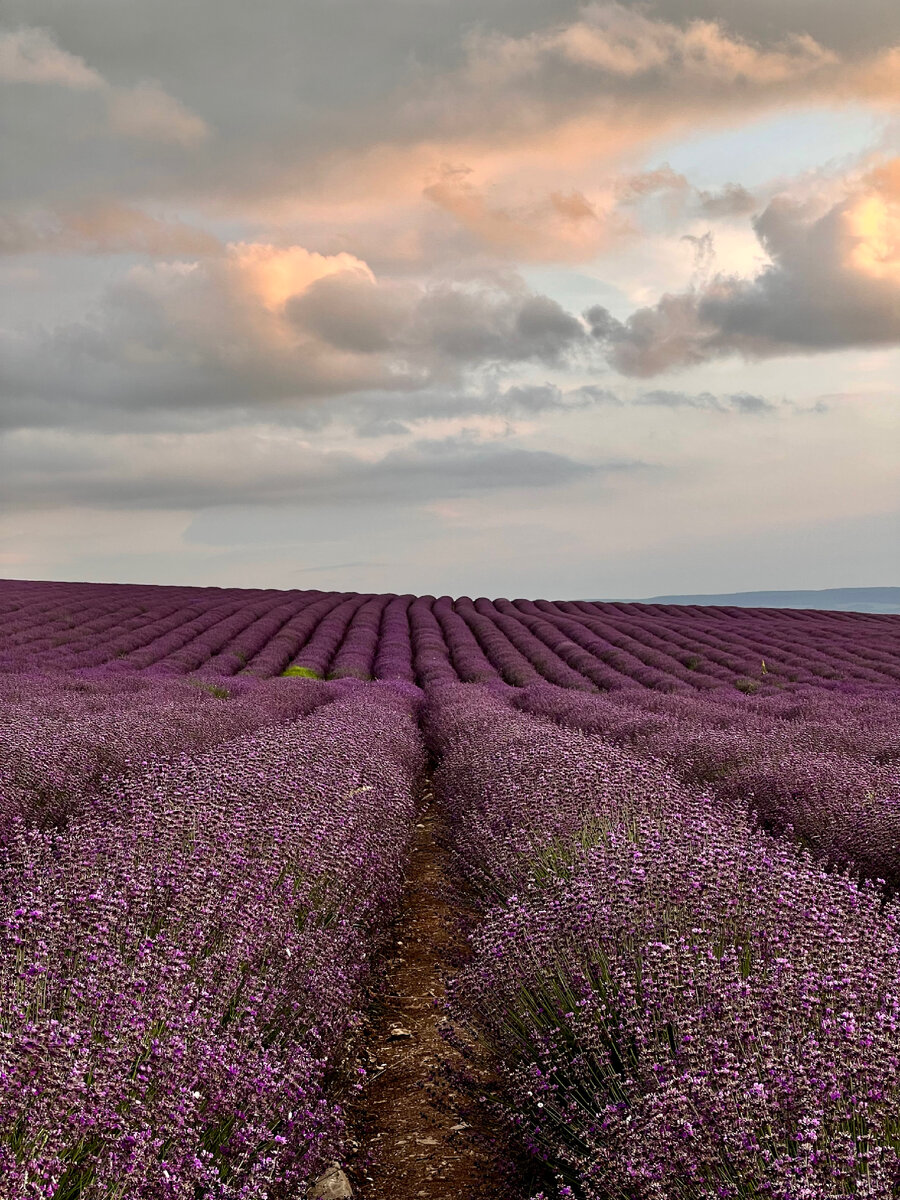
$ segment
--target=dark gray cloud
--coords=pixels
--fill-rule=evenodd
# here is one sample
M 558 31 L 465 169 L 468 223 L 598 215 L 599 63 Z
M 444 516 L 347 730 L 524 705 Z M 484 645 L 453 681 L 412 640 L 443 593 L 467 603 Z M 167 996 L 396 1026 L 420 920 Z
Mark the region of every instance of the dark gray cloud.
M 366 438 L 394 437 L 399 436 L 404 437 L 412 434 L 412 428 L 400 421 L 378 415 L 361 419 L 355 426 L 354 432 L 358 436 Z
M 314 334 L 337 349 L 359 354 L 373 354 L 389 350 L 397 339 L 399 331 L 409 321 L 418 297 L 416 287 L 400 285 L 380 284 L 359 272 L 342 272 L 315 281 L 305 292 L 290 299 L 286 307 L 286 314 L 291 321 Z
M 511 385 L 503 388 L 486 379 L 482 386 L 456 390 L 434 390 L 401 395 L 380 393 L 357 397 L 345 397 L 329 403 L 325 419 L 348 423 L 357 435 L 365 437 L 411 436 L 422 422 L 488 417 L 513 421 L 560 413 L 581 411 L 602 406 L 623 407 L 624 401 L 603 387 L 588 385 L 565 390 L 551 383 Z
M 6 485 L 18 504 L 28 508 L 195 509 L 233 505 L 304 504 L 308 505 L 413 504 L 499 490 L 557 487 L 601 471 L 618 472 L 642 469 L 640 462 L 612 461 L 598 466 L 555 453 L 474 441 L 470 438 L 421 439 L 372 461 L 344 452 L 317 452 L 290 442 L 248 437 L 242 434 L 173 439 L 165 437 L 92 439 L 24 434 L 9 441 Z
M 639 309 L 621 322 L 599 305 L 584 313 L 594 337 L 603 345 L 610 364 L 625 375 L 651 376 L 673 368 L 688 367 L 733 354 L 757 359 L 790 353 L 814 353 L 853 347 L 885 346 L 900 343 L 900 279 L 889 211 L 900 189 L 896 164 L 875 172 L 850 195 L 822 213 L 783 197 L 773 199 L 752 224 L 771 262 L 755 279 L 718 275 L 689 292 L 664 295 L 655 306 Z
M 393 351 L 409 358 L 460 364 L 539 361 L 549 365 L 561 363 L 566 352 L 584 339 L 584 325 L 548 296 L 529 294 L 524 288 L 506 289 L 478 287 L 477 291 L 443 283 L 423 290 L 410 285 L 378 284 L 359 273 L 347 272 L 317 280 L 303 294 L 289 301 L 286 310 L 288 318 L 339 350 L 362 354 Z
M 549 365 L 561 365 L 566 352 L 585 338 L 585 330 L 580 321 L 547 296 L 527 295 L 519 297 L 480 295 L 448 287 L 431 289 L 423 298 L 414 317 L 410 338 L 412 345 L 431 347 L 446 359 L 463 363 L 496 362 L 542 362 Z
M 467 381 L 483 372 L 516 364 L 563 365 L 589 342 L 584 324 L 550 298 L 532 293 L 515 278 L 504 288 L 495 281 L 468 286 L 377 283 L 360 272 L 347 271 L 318 280 L 280 309 L 268 307 L 253 290 L 253 276 L 237 270 L 233 261 L 219 258 L 201 262 L 137 268 L 109 289 L 88 320 L 47 329 L 33 328 L 0 334 L 5 349 L 0 386 L 4 398 L 2 424 L 5 428 L 64 426 L 115 429 L 130 417 L 160 428 L 203 422 L 214 412 L 224 424 L 243 413 L 246 420 L 274 405 L 311 408 L 299 421 L 313 427 L 328 420 L 314 402 L 359 394 L 421 393 L 439 385 L 454 394 L 476 394 Z M 567 406 L 556 394 L 541 396 L 525 391 L 502 402 L 506 411 Z M 453 400 L 433 402 L 453 413 Z M 410 414 L 406 404 L 395 415 L 400 419 Z M 389 407 L 377 415 L 390 419 Z
M 756 415 L 775 412 L 779 406 L 766 398 L 758 395 L 739 393 L 718 396 L 708 392 L 692 394 L 679 391 L 663 390 L 654 390 L 640 395 L 633 402 L 640 406 L 649 406 L 673 409 L 689 409 L 746 415 Z
M 701 215 L 713 218 L 740 216 L 754 212 L 759 206 L 757 200 L 749 191 L 739 184 L 731 183 L 717 191 L 699 190 L 696 194 L 696 207 Z

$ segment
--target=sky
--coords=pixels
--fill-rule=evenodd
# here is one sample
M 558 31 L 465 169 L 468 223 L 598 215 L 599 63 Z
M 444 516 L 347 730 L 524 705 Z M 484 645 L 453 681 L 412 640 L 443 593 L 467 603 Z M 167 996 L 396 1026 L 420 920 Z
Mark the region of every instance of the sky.
M 0 577 L 560 598 L 890 585 L 900 579 L 900 10 L 891 0 L 674 0 L 589 4 L 555 0 L 5 0 L 0 37 Z

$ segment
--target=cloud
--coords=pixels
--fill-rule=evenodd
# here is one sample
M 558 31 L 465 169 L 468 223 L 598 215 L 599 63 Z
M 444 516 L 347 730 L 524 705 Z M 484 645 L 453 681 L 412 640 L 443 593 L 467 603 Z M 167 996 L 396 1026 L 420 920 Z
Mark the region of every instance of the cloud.
M 618 183 L 617 192 L 620 202 L 626 204 L 639 202 L 646 197 L 666 192 L 684 193 L 690 189 L 689 180 L 682 174 L 675 171 L 666 163 L 657 168 L 624 177 Z
M 653 205 L 657 214 L 663 214 L 667 226 L 683 225 L 685 218 L 704 217 L 716 220 L 744 216 L 760 207 L 756 197 L 739 183 L 729 183 L 716 190 L 694 188 L 684 174 L 675 171 L 666 163 L 657 168 L 621 178 L 616 186 L 616 200 L 621 209 L 641 209 L 645 231 L 647 224 L 647 210 Z M 633 237 L 640 236 L 641 230 L 620 220 L 619 229 Z M 704 239 L 686 235 L 688 239 L 699 242 Z
M 564 391 L 552 384 L 525 386 L 514 386 L 505 390 L 499 398 L 504 410 L 525 415 L 535 415 L 552 411 L 567 411 L 580 410 L 607 404 L 617 406 L 622 402 L 612 393 L 601 387 L 586 385 Z
M 574 0 L 460 3 L 417 10 L 405 3 L 373 16 L 371 5 L 354 0 L 299 15 L 287 3 L 267 3 L 265 20 L 255 20 L 228 0 L 213 9 L 158 0 L 149 13 L 133 0 L 122 0 L 114 15 L 95 9 L 77 15 L 55 5 L 49 46 L 79 48 L 85 64 L 109 90 L 112 123 L 147 142 L 147 156 L 82 156 L 77 145 L 98 131 L 95 113 L 34 112 L 34 97 L 10 98 L 10 128 L 42 133 L 38 143 L 26 144 L 15 186 L 32 203 L 72 170 L 90 175 L 93 191 L 127 200 L 142 195 L 296 222 L 321 222 L 332 236 L 337 226 L 363 239 L 376 209 L 395 220 L 386 235 L 412 256 L 417 237 L 445 242 L 445 227 L 430 228 L 429 215 L 440 214 L 468 239 L 468 248 L 541 261 L 589 258 L 610 236 L 604 173 L 634 168 L 635 156 L 664 134 L 748 119 L 779 105 L 896 101 L 900 24 L 891 11 L 879 10 L 880 45 L 863 46 L 831 4 L 749 17 L 732 3 L 719 19 L 710 3 L 578 4 Z M 214 130 L 196 159 L 152 151 L 157 138 L 188 148 Z M 11 0 L 14 15 L 29 11 L 23 0 Z M 830 29 L 843 24 L 842 37 L 827 40 Z M 293 237 L 306 245 L 307 231 L 297 227 Z M 360 30 L 360 39 L 347 39 L 346 28 Z M 819 36 L 796 30 L 809 22 Z
M 752 224 L 770 263 L 753 279 L 717 274 L 686 293 L 664 295 L 655 306 L 638 309 L 623 323 L 599 306 L 585 313 L 594 337 L 604 346 L 610 364 L 626 375 L 648 376 L 734 354 L 759 359 L 787 353 L 813 353 L 853 347 L 885 346 L 900 343 L 900 160 L 895 159 L 870 171 L 838 201 L 824 211 L 812 202 L 799 202 L 787 196 L 775 197 Z
M 45 210 L 20 216 L 12 215 L 0 216 L 0 254 L 52 253 L 57 254 L 79 253 L 102 254 L 139 253 L 154 257 L 174 257 L 219 254 L 225 252 L 221 242 L 213 235 L 176 218 L 157 218 L 139 209 L 110 200 L 96 199 L 71 209 Z
M 801 28 L 823 45 L 842 55 L 857 57 L 874 49 L 878 49 L 900 37 L 900 14 L 891 0 L 857 0 L 853 6 L 842 0 L 794 0 L 788 5 L 782 0 L 757 0 L 751 5 L 742 0 L 653 0 L 648 8 L 655 16 L 677 22 L 698 18 L 715 19 L 736 35 L 750 41 L 764 44 Z
M 453 126 L 469 122 L 490 128 L 496 138 L 533 135 L 540 130 L 580 121 L 585 137 L 584 154 L 590 153 L 589 127 L 594 131 L 594 151 L 605 143 L 596 119 L 604 117 L 626 126 L 635 140 L 704 117 L 715 125 L 728 110 L 746 115 L 775 104 L 837 95 L 895 100 L 899 86 L 892 76 L 899 50 L 894 46 L 873 48 L 866 54 L 850 58 L 781 20 L 754 37 L 731 32 L 723 21 L 704 19 L 683 11 L 667 21 L 645 9 L 617 3 L 597 3 L 585 5 L 574 20 L 553 23 L 517 37 L 482 29 L 469 37 L 467 60 L 457 73 L 435 83 L 430 90 L 432 120 Z M 571 154 L 572 144 L 561 143 L 560 152 Z
M 717 22 L 692 20 L 685 26 L 651 19 L 620 4 L 595 4 L 588 7 L 583 19 L 544 40 L 543 53 L 558 53 L 571 62 L 596 69 L 615 77 L 676 76 L 704 83 L 740 83 L 753 86 L 776 84 L 818 72 L 837 63 L 837 57 L 806 34 L 789 34 L 776 46 L 763 48 L 728 34 Z
M 479 381 L 475 387 L 394 394 L 375 393 L 354 397 L 341 397 L 329 406 L 328 415 L 335 421 L 349 423 L 355 433 L 368 438 L 381 437 L 412 436 L 419 426 L 449 421 L 475 424 L 481 420 L 512 431 L 516 422 L 558 413 L 582 411 L 603 406 L 621 407 L 625 404 L 617 395 L 601 387 L 590 384 L 564 390 L 552 383 L 532 384 L 517 384 L 501 388 L 492 380 Z
M 315 335 L 336 350 L 361 355 L 387 354 L 399 363 L 418 364 L 436 378 L 481 364 L 534 362 L 557 366 L 586 338 L 583 324 L 549 297 L 533 293 L 513 281 L 503 287 L 484 283 L 474 288 L 445 283 L 423 285 L 390 281 L 382 284 L 360 271 L 344 271 L 316 281 L 285 305 L 285 315 L 295 328 Z
M 204 120 L 188 110 L 177 100 L 167 94 L 157 83 L 143 82 L 130 89 L 114 89 L 109 93 L 108 114 L 110 127 L 114 132 L 123 136 L 173 143 L 189 146 L 209 136 L 209 130 Z
M 388 351 L 399 329 L 409 319 L 420 293 L 414 285 L 398 283 L 379 284 L 367 267 L 366 270 L 342 270 L 314 283 L 304 292 L 292 298 L 287 310 L 287 317 L 296 325 L 307 329 L 338 349 L 360 354 L 372 354 Z
M 718 191 L 698 190 L 697 195 L 697 208 L 702 215 L 715 218 L 745 215 L 754 211 L 758 206 L 756 199 L 749 191 L 739 184 L 730 183 Z
M 11 471 L 7 482 L 20 506 L 43 509 L 66 506 L 121 509 L 198 509 L 236 505 L 413 503 L 509 489 L 558 487 L 601 470 L 622 471 L 639 470 L 641 463 L 611 462 L 599 468 L 558 453 L 476 443 L 463 437 L 418 441 L 374 459 L 345 452 L 316 450 L 303 441 L 279 431 L 259 430 L 173 436 L 114 435 L 102 439 L 28 431 L 9 438 Z
M 665 21 L 620 3 L 601 3 L 584 6 L 575 20 L 553 24 L 515 38 L 483 29 L 469 36 L 467 61 L 458 73 L 430 87 L 430 116 L 447 124 L 475 123 L 497 135 L 530 132 L 586 116 L 610 115 L 610 101 L 628 100 L 631 129 L 637 134 L 650 115 L 657 126 L 681 119 L 716 97 L 719 103 L 746 105 L 826 87 L 841 68 L 840 57 L 805 34 L 788 33 L 766 46 L 730 34 L 717 22 L 706 20 Z
M 437 180 L 424 188 L 423 194 L 439 208 L 453 217 L 477 242 L 517 261 L 582 261 L 595 255 L 609 239 L 619 232 L 614 213 L 602 213 L 579 191 L 552 191 L 541 199 L 515 204 L 492 203 L 472 182 L 472 168 L 442 164 Z
M 301 247 L 238 242 L 207 258 L 138 264 L 109 286 L 90 318 L 54 327 L 2 331 L 6 427 L 25 424 L 117 427 L 126 414 L 150 414 L 161 424 L 168 412 L 180 419 L 192 411 L 226 414 L 366 392 L 405 393 L 444 387 L 463 391 L 474 376 L 520 364 L 565 365 L 591 344 L 584 324 L 547 296 L 534 293 L 514 274 L 465 284 L 377 281 L 365 263 L 346 253 L 324 256 Z
M 297 245 L 282 247 L 261 243 L 232 243 L 228 248 L 228 258 L 239 287 L 256 294 L 266 308 L 271 311 L 282 309 L 288 300 L 305 292 L 316 282 L 337 274 L 374 283 L 374 277 L 366 264 L 354 256 L 344 252 L 333 255 L 324 255 Z
M 429 289 L 423 296 L 414 315 L 410 335 L 414 344 L 434 349 L 443 359 L 464 364 L 538 361 L 552 365 L 562 365 L 566 353 L 584 338 L 584 327 L 578 319 L 565 311 L 559 303 L 547 296 L 504 292 L 471 292 L 450 286 L 440 285 Z
M 204 120 L 189 110 L 154 81 L 143 80 L 132 87 L 115 87 L 81 58 L 61 48 L 48 30 L 24 26 L 16 30 L 0 32 L 0 81 L 10 84 L 29 84 L 99 92 L 105 98 L 108 130 L 120 136 L 189 146 L 207 137 L 210 131 Z
M 708 392 L 693 394 L 678 391 L 657 390 L 641 394 L 633 402 L 640 406 L 649 406 L 673 409 L 692 409 L 744 415 L 757 415 L 776 412 L 779 406 L 762 396 L 745 393 L 740 393 L 718 396 Z
M 75 89 L 98 89 L 106 86 L 102 77 L 85 63 L 83 59 L 60 48 L 45 29 L 25 27 L 12 31 L 0 32 L 0 80 L 9 83 L 21 83 L 58 86 Z
M 551 383 L 525 385 L 514 385 L 501 389 L 480 388 L 474 392 L 419 393 L 402 396 L 379 396 L 341 399 L 331 409 L 332 416 L 339 420 L 349 420 L 357 434 L 368 437 L 412 436 L 416 426 L 446 420 L 464 421 L 468 418 L 482 418 L 489 421 L 507 419 L 510 431 L 515 428 L 515 422 L 560 413 L 581 412 L 599 408 L 654 407 L 682 410 L 686 409 L 746 416 L 770 414 L 785 410 L 804 412 L 822 412 L 827 410 L 821 399 L 809 408 L 798 409 L 789 400 L 774 401 L 757 394 L 742 392 L 715 394 L 707 391 L 696 393 L 673 390 L 651 390 L 627 399 L 608 389 L 597 385 L 583 385 L 575 388 L 563 389 Z

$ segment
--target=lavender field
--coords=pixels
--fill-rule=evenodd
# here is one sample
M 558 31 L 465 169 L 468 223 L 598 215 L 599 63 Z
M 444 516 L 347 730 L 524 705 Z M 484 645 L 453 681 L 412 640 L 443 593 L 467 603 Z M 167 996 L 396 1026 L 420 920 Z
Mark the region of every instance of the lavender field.
M 746 693 L 775 693 L 805 685 L 831 689 L 894 688 L 900 683 L 900 623 L 891 615 L 622 603 L 564 602 L 329 592 L 7 581 L 0 584 L 0 670 L 8 673 L 102 670 L 105 679 L 112 673 L 256 679 L 288 675 L 334 680 L 344 678 L 411 682 L 426 690 L 444 682 L 506 684 L 517 688 L 543 682 L 587 692 L 616 692 L 628 689 L 694 693 L 732 686 Z
M 841 612 L 3 581 L 0 594 L 0 1200 L 259 1200 L 356 1195 L 418 1195 L 600 1200 L 822 1200 L 900 1196 L 900 618 Z M 490 1060 L 490 1080 L 447 1087 L 448 1127 L 477 1139 L 477 1106 L 503 1129 L 521 1182 L 454 1175 L 449 1151 L 418 1191 L 384 1145 L 366 1146 L 362 1119 L 373 1077 L 394 1068 L 371 1039 L 371 1016 L 394 968 L 426 810 L 438 815 L 448 894 L 469 946 L 421 1000 L 454 1046 L 479 1045 Z

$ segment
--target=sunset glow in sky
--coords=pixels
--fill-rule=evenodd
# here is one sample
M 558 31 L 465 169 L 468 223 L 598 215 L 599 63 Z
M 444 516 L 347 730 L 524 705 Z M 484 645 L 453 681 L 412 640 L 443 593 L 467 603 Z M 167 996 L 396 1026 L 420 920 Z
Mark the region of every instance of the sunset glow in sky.
M 590 4 L 552 0 L 6 0 L 0 27 L 0 178 L 1 576 L 506 596 L 603 597 L 753 589 L 888 585 L 899 581 L 900 503 L 900 10 L 894 0 L 681 0 Z

